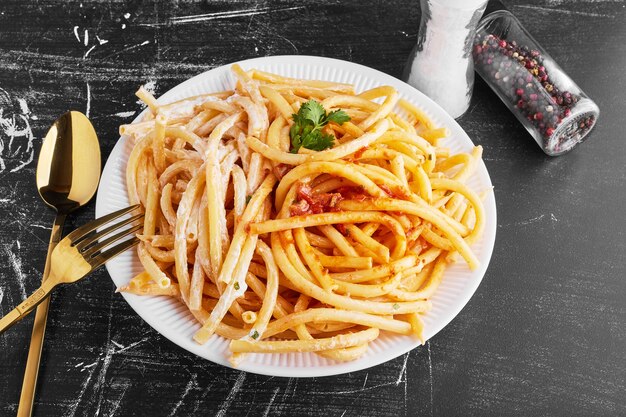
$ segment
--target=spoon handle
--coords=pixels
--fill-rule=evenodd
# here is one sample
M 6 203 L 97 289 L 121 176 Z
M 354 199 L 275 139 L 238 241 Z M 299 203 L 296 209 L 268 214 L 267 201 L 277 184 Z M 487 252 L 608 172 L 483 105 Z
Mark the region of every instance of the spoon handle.
M 50 298 L 46 297 L 37 309 L 34 321 L 29 350 L 20 398 L 17 417 L 31 417 L 40 361 L 46 327 Z M 42 287 L 47 283 L 50 272 L 50 262 L 52 252 L 62 237 L 63 226 L 66 218 L 66 214 L 57 214 L 52 229 L 42 281 Z

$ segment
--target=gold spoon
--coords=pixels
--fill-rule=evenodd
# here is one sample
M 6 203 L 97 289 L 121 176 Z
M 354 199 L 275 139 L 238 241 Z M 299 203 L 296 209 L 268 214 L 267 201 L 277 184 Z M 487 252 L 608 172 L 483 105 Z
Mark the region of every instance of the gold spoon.
M 95 193 L 99 182 L 101 167 L 100 147 L 96 133 L 89 119 L 82 112 L 70 111 L 58 118 L 49 130 L 44 139 L 38 161 L 36 176 L 38 191 L 45 203 L 56 210 L 57 214 L 53 224 L 42 281 L 46 280 L 50 272 L 50 263 L 51 253 L 61 238 L 63 225 L 68 214 L 89 202 Z M 38 306 L 35 317 L 18 410 L 17 417 L 27 417 L 31 416 L 50 299 L 49 296 Z

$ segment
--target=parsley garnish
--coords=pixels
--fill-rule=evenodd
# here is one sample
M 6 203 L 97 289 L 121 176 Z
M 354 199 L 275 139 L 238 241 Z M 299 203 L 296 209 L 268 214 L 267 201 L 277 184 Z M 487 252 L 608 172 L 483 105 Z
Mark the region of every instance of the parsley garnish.
M 301 105 L 297 114 L 292 115 L 294 123 L 290 129 L 290 135 L 292 147 L 291 152 L 296 154 L 301 147 L 317 151 L 321 151 L 333 146 L 334 138 L 332 135 L 322 132 L 321 129 L 331 121 L 340 125 L 351 119 L 343 110 L 336 110 L 327 114 L 323 106 L 315 100 L 312 99 Z
M 255 330 L 250 334 L 251 338 L 256 340 L 259 336 L 259 334 L 257 330 Z
M 234 288 L 235 290 L 239 290 L 240 288 L 240 286 L 238 282 L 235 282 L 234 284 Z
M 394 303 L 392 307 L 394 310 L 398 310 L 400 308 L 399 304 L 395 303 Z
M 246 203 L 247 205 L 250 201 L 252 197 L 253 196 L 249 195 L 247 196 L 246 197 Z

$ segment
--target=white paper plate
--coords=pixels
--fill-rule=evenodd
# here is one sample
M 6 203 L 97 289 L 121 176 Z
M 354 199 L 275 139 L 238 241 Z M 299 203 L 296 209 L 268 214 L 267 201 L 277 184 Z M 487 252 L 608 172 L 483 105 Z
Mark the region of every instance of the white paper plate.
M 326 80 L 354 84 L 357 92 L 381 85 L 391 85 L 399 91 L 400 95 L 425 111 L 437 125 L 448 127 L 452 135 L 444 141 L 452 152 L 469 151 L 473 144 L 465 132 L 444 110 L 423 94 L 395 78 L 368 67 L 340 60 L 308 56 L 276 56 L 246 60 L 238 63 L 245 69 L 255 68 L 291 77 Z M 380 337 L 371 343 L 366 354 L 356 362 L 340 363 L 326 359 L 312 353 L 271 354 L 250 354 L 238 369 L 266 375 L 296 377 L 326 376 L 360 370 L 391 360 L 418 346 L 418 342 L 412 337 L 395 335 L 382 332 Z M 424 315 L 424 336 L 429 340 L 458 314 L 475 292 L 487 268 L 494 246 L 496 230 L 496 207 L 493 193 L 489 193 L 485 201 L 486 223 L 483 238 L 472 247 L 482 265 L 475 271 L 470 271 L 465 263 L 459 262 L 446 270 L 442 283 L 432 298 L 432 310 Z M 181 347 L 205 359 L 228 366 L 228 341 L 216 335 L 205 345 L 198 345 L 192 339 L 192 335 L 200 327 L 182 303 L 167 297 L 144 297 L 123 293 L 122 295 L 134 310 L 157 331 Z M 127 206 L 128 201 L 125 183 L 125 167 L 131 148 L 127 137 L 122 137 L 115 146 L 105 166 L 97 195 L 96 216 L 99 217 Z M 160 97 L 159 102 L 165 103 L 199 94 L 233 89 L 234 79 L 230 72 L 230 64 L 203 73 L 178 85 Z M 141 265 L 133 249 L 108 262 L 106 266 L 116 286 L 124 285 L 136 274 L 141 272 Z M 490 189 L 492 185 L 485 165 L 481 163 L 467 184 L 477 192 Z

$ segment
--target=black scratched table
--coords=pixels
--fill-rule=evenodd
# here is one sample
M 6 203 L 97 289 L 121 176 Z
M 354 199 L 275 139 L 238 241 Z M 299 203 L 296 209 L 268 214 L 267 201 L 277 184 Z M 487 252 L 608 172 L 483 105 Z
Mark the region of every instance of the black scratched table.
M 459 121 L 474 141 L 484 147 L 484 157 L 494 183 L 498 210 L 497 241 L 491 264 L 478 291 L 454 321 L 425 345 L 384 365 L 342 376 L 308 379 L 262 377 L 222 367 L 198 358 L 171 343 L 143 322 L 115 291 L 104 269 L 78 285 L 61 288 L 53 295 L 35 410 L 35 416 L 268 416 L 492 416 L 625 416 L 626 410 L 626 140 L 624 133 L 626 82 L 626 10 L 624 1 L 510 0 L 506 3 L 560 64 L 599 105 L 602 115 L 590 139 L 570 154 L 556 158 L 546 157 L 486 85 L 478 79 L 470 109 Z M 191 76 L 220 65 L 250 57 L 285 54 L 321 55 L 360 63 L 398 77 L 416 40 L 420 14 L 418 1 L 168 1 L 38 1 L 2 0 L 0 7 L 0 314 L 5 314 L 39 285 L 53 213 L 40 202 L 35 186 L 35 163 L 42 136 L 53 119 L 69 108 L 84 111 L 94 120 L 105 159 L 118 138 L 118 125 L 130 121 L 139 108 L 133 93 L 139 84 L 148 83 L 158 95 Z M 32 323 L 30 317 L 0 336 L 0 416 L 15 416 Z M 66 230 L 94 218 L 93 202 L 70 218 Z

